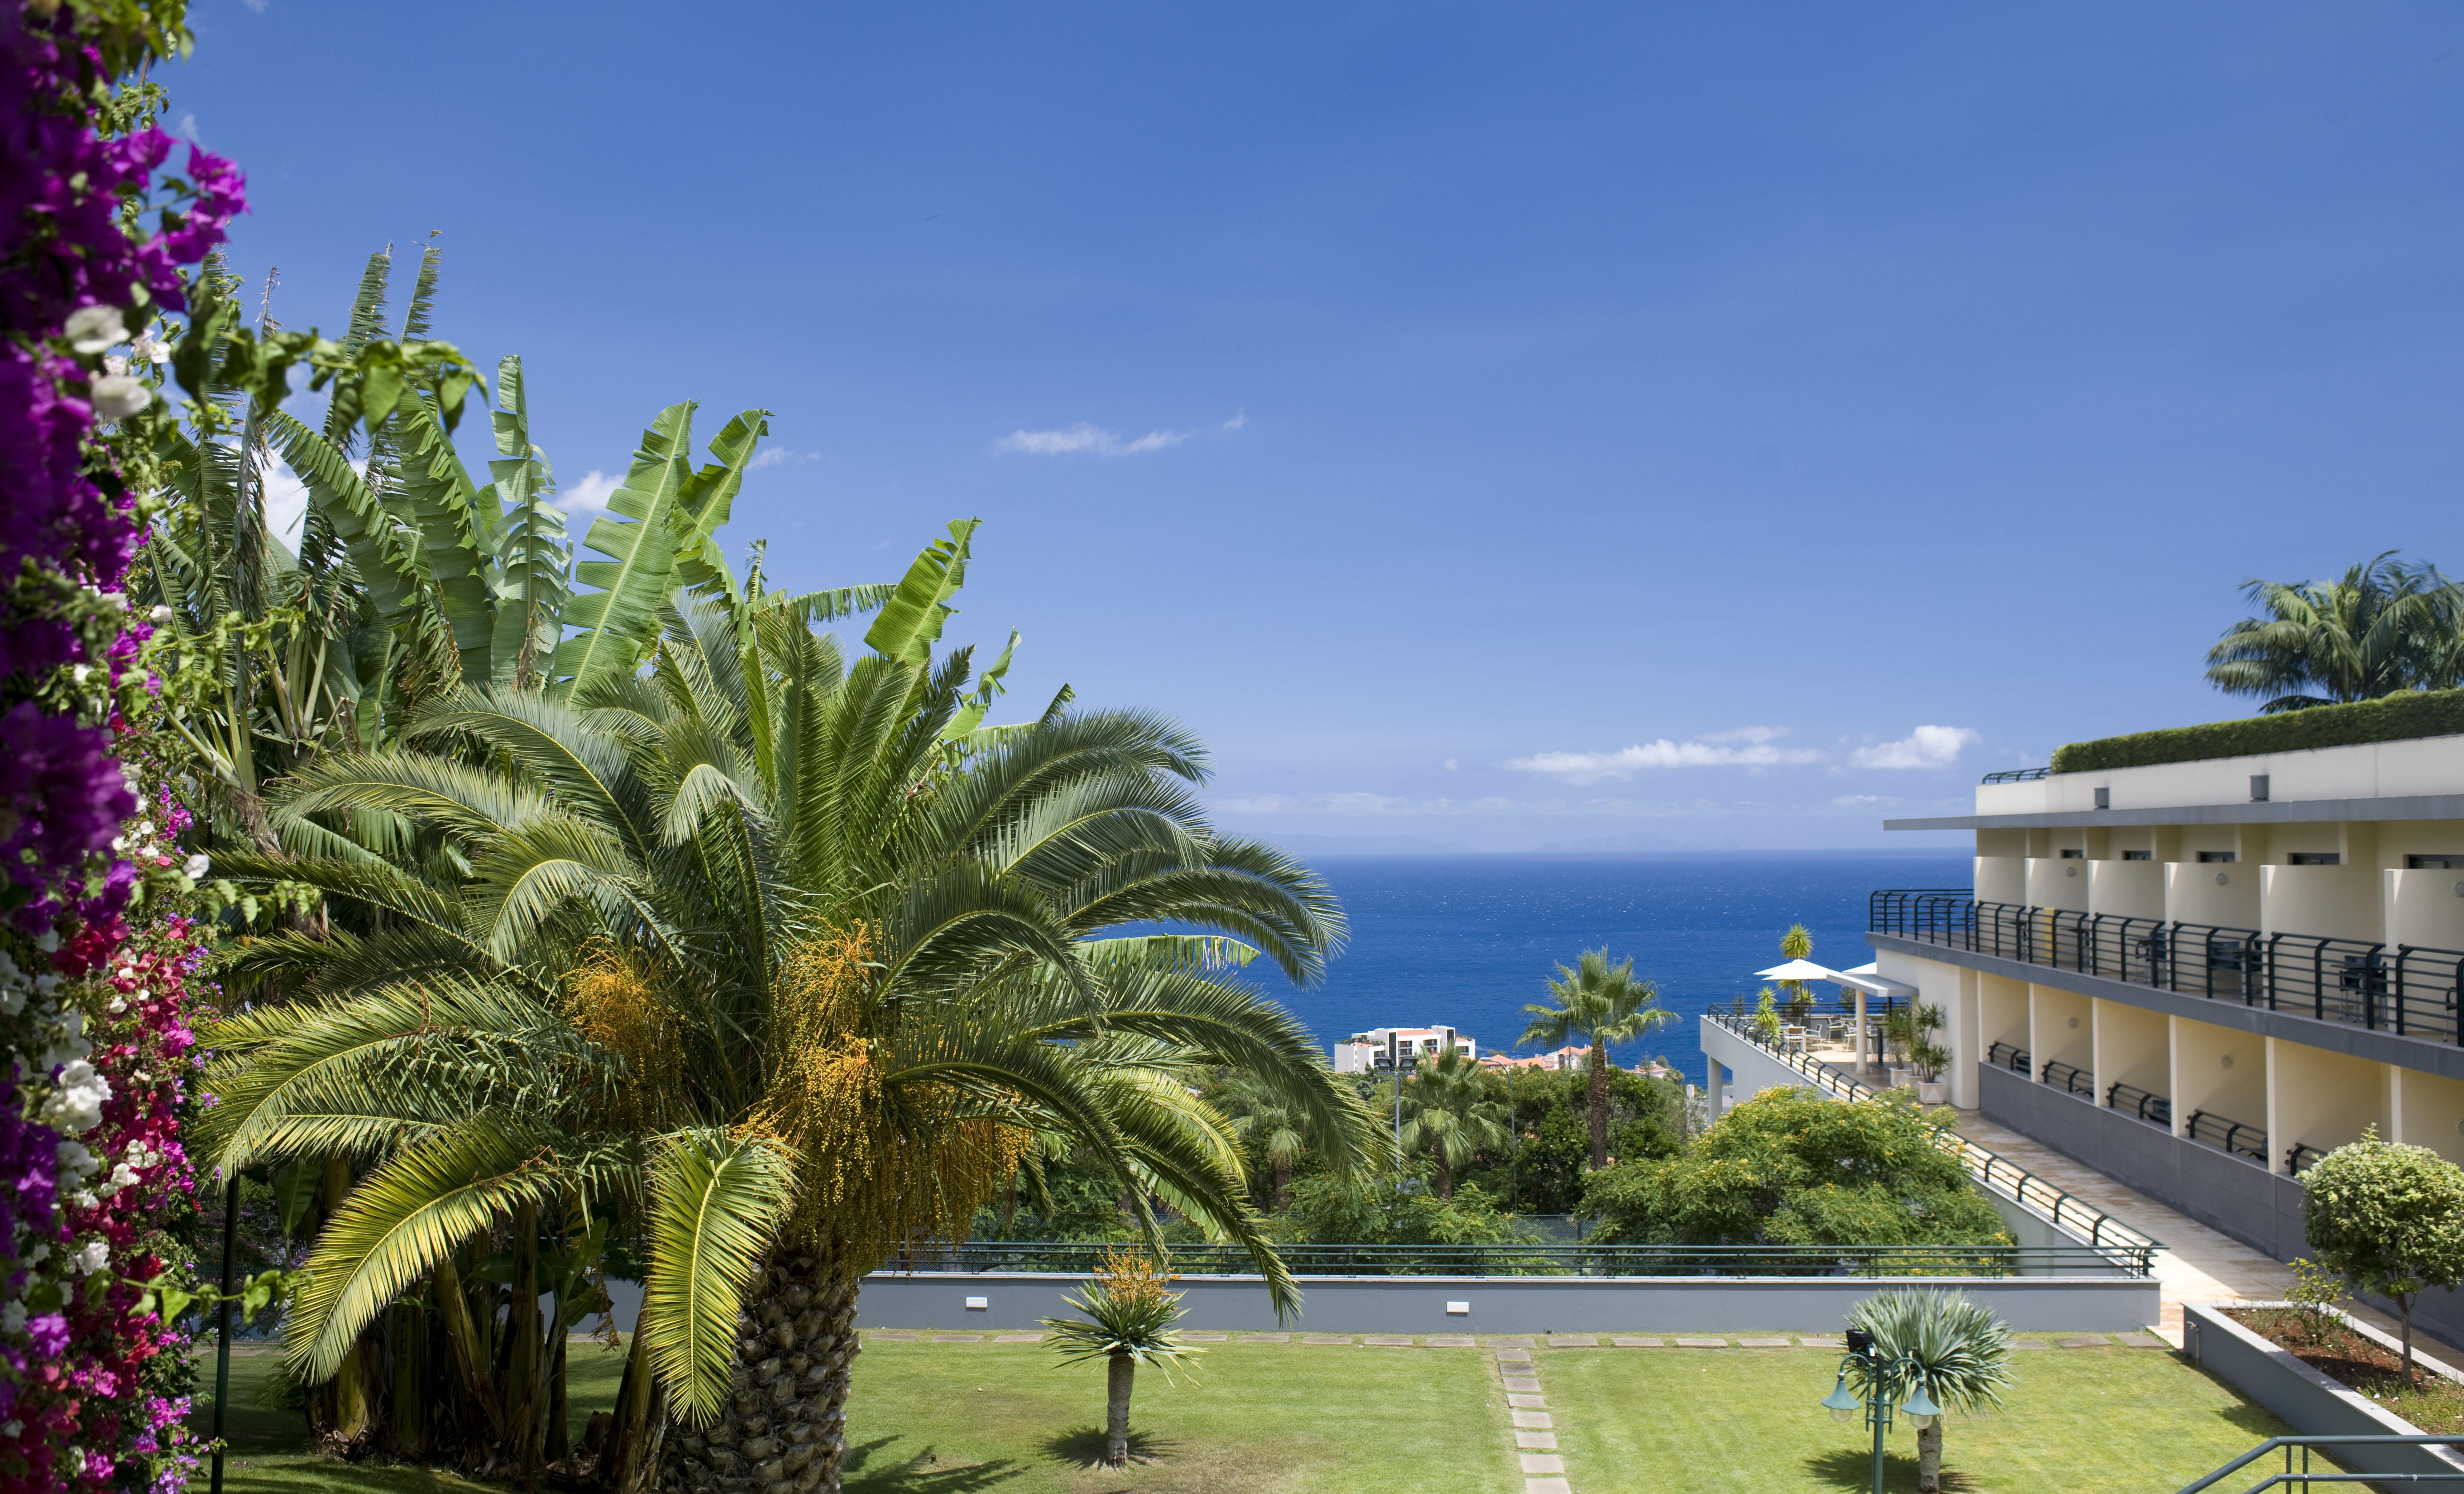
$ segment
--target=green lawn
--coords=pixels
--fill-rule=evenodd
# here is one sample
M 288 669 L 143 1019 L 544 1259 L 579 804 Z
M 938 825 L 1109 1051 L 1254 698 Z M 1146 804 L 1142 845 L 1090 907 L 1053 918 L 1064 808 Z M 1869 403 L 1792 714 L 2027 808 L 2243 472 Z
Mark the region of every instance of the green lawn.
M 1537 1366 L 1572 1485 L 1585 1494 L 1840 1494 L 1869 1487 L 1871 1442 L 1860 1421 L 1840 1426 L 1816 1405 L 1835 1384 L 1837 1351 L 1719 1349 L 1541 1351 Z M 2015 1353 L 2016 1381 L 2002 1411 L 1949 1419 L 1946 1432 L 1944 1489 L 1970 1494 L 2156 1494 L 2177 1488 L 2285 1428 L 2267 1413 L 2167 1350 L 2047 1348 Z M 1885 1471 L 1889 1489 L 1915 1489 L 1915 1434 L 1903 1422 L 1891 1432 Z
M 1133 1421 L 1138 1461 L 1123 1473 L 1098 1467 L 1105 1378 L 1096 1365 L 1056 1370 L 1052 1353 L 1032 1345 L 873 1342 L 860 1355 L 849 1407 L 847 1488 L 857 1494 L 952 1494 L 993 1487 L 1021 1494 L 1107 1494 L 1114 1489 L 1177 1494 L 1233 1489 L 1269 1494 L 1401 1494 L 1437 1487 L 1467 1494 L 1518 1494 L 1521 1485 L 1502 1394 L 1480 1351 L 1253 1344 L 1216 1345 L 1173 1385 L 1152 1371 L 1140 1372 Z M 231 1494 L 301 1494 L 309 1489 L 405 1494 L 478 1486 L 424 1470 L 354 1467 L 302 1454 L 298 1417 L 254 1409 L 245 1401 L 272 1361 L 254 1355 L 234 1360 L 233 1451 L 226 1484 Z M 612 1402 L 621 1360 L 596 1347 L 576 1362 L 575 1424 Z

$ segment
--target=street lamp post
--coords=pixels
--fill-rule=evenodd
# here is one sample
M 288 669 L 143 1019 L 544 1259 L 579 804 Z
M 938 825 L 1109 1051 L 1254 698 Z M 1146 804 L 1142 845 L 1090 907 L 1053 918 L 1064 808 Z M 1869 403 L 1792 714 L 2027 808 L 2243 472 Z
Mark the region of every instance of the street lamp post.
M 1851 1328 L 1846 1333 L 1848 1351 L 1841 1361 L 1834 1391 L 1819 1403 L 1842 1423 L 1861 1407 L 1873 1435 L 1871 1494 L 1883 1494 L 1884 1439 L 1893 1419 L 1894 1382 L 1902 1373 L 1909 1373 L 1910 1392 L 1902 1406 L 1913 1427 L 1922 1433 L 1944 1412 L 1925 1392 L 1919 1362 L 1908 1354 L 1886 1362 L 1879 1353 L 1870 1332 Z M 1861 1396 L 1845 1384 L 1851 1365 L 1861 1366 L 1865 1390 Z

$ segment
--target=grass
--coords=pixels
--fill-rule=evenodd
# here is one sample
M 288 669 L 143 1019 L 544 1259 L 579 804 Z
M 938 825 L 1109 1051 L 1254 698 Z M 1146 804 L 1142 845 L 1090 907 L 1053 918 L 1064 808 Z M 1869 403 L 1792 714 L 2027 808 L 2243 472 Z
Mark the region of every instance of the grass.
M 1834 1387 L 1838 1352 L 1817 1349 L 1690 1351 L 1673 1350 L 1544 1351 L 1535 1356 L 1572 1483 L 1586 1494 L 1830 1494 L 1869 1487 L 1871 1441 L 1861 1423 L 1837 1424 L 1816 1404 Z M 1950 1418 L 1946 1427 L 1944 1487 L 1947 1494 L 2138 1494 L 2179 1487 L 2286 1427 L 2170 1351 L 2118 1349 L 2026 1350 L 2014 1354 L 2016 1380 L 2002 1411 Z M 1916 1482 L 1915 1434 L 1903 1421 L 1893 1429 L 1886 1454 L 1887 1487 L 1913 1491 Z
M 853 1494 L 957 1494 L 997 1488 L 1008 1494 L 1182 1494 L 1233 1489 L 1277 1494 L 1403 1494 L 1435 1487 L 1469 1494 L 1516 1494 L 1521 1488 L 1502 1392 L 1478 1351 L 1254 1344 L 1215 1345 L 1173 1384 L 1150 1370 L 1139 1373 L 1133 1415 L 1133 1466 L 1119 1472 L 1099 1467 L 1105 1376 L 1100 1365 L 1056 1369 L 1052 1352 L 1032 1345 L 873 1341 L 859 1358 L 849 1405 L 847 1488 Z M 420 1494 L 484 1487 L 446 1473 L 344 1464 L 306 1453 L 300 1417 L 247 1404 L 273 1363 L 263 1354 L 234 1357 L 230 1494 Z M 612 1402 L 622 1361 L 616 1353 L 574 1344 L 574 1426 Z

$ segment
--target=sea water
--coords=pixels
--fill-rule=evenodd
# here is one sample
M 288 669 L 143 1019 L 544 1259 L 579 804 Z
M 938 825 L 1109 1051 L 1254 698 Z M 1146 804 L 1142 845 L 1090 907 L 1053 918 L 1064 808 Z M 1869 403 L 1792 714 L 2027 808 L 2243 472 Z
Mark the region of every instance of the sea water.
M 1350 941 L 1319 985 L 1303 990 L 1266 983 L 1328 1045 L 1371 1027 L 1453 1025 L 1489 1053 L 1512 1049 L 1528 1021 L 1525 1005 L 1549 1001 L 1548 981 L 1585 949 L 1606 948 L 1613 962 L 1633 957 L 1636 975 L 1652 979 L 1674 1021 L 1613 1052 L 1621 1066 L 1660 1056 L 1699 1085 L 1706 1072 L 1696 1019 L 1708 1008 L 1760 989 L 1752 972 L 1783 962 L 1778 942 L 1791 923 L 1803 923 L 1814 937 L 1814 961 L 1846 971 L 1875 957 L 1866 940 L 1868 894 L 1881 888 L 1967 888 L 1973 864 L 1964 852 L 1670 852 L 1619 857 L 1520 855 L 1308 858 L 1337 892 L 1350 921 Z

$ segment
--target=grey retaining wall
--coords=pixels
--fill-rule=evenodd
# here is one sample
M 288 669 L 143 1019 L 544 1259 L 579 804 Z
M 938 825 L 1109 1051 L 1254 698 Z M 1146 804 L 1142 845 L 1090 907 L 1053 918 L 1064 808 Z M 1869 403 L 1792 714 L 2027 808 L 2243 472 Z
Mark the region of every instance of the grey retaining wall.
M 1891 1285 L 1955 1286 L 1989 1304 L 2019 1329 L 2133 1330 L 2160 1321 L 2160 1287 L 2153 1279 L 2028 1276 L 1989 1278 L 1487 1277 L 1318 1277 L 1302 1279 L 1303 1317 L 1279 1325 L 1261 1279 L 1254 1277 L 1181 1278 L 1188 1327 L 1208 1329 L 1414 1333 L 1721 1332 L 1750 1329 L 1829 1329 L 1841 1324 L 1855 1302 Z M 1044 1316 L 1076 1315 L 1061 1299 L 1086 1285 L 1084 1276 L 1053 1273 L 877 1273 L 866 1279 L 857 1309 L 861 1324 L 895 1328 L 1033 1329 Z
M 2185 1304 L 2185 1352 L 2303 1435 L 2406 1435 L 2420 1431 L 2358 1393 L 2344 1387 L 2207 1304 Z M 2331 1448 L 2333 1458 L 2357 1472 L 2397 1474 L 2453 1474 L 2464 1469 L 2464 1460 L 2446 1447 L 2386 1445 Z M 2355 1329 L 2385 1344 L 2390 1341 L 2367 1326 L 2345 1318 Z M 2245 1471 L 2251 1479 L 2262 1476 L 2271 1469 L 2256 1465 Z M 2433 1371 L 2454 1375 L 2444 1366 L 2429 1360 Z M 2240 1489 L 2246 1482 L 2238 1476 L 2228 1486 Z
M 2003 1068 L 1980 1066 L 1980 1110 L 1987 1119 L 2031 1137 L 2279 1262 L 2289 1262 L 2308 1252 L 2301 1220 L 2302 1189 L 2299 1181 L 2116 1111 Z M 2422 1292 L 2413 1308 L 2416 1328 L 2454 1343 L 2464 1343 L 2464 1295 L 2448 1289 Z M 2393 1304 L 2365 1296 L 2369 1305 L 2393 1313 Z

